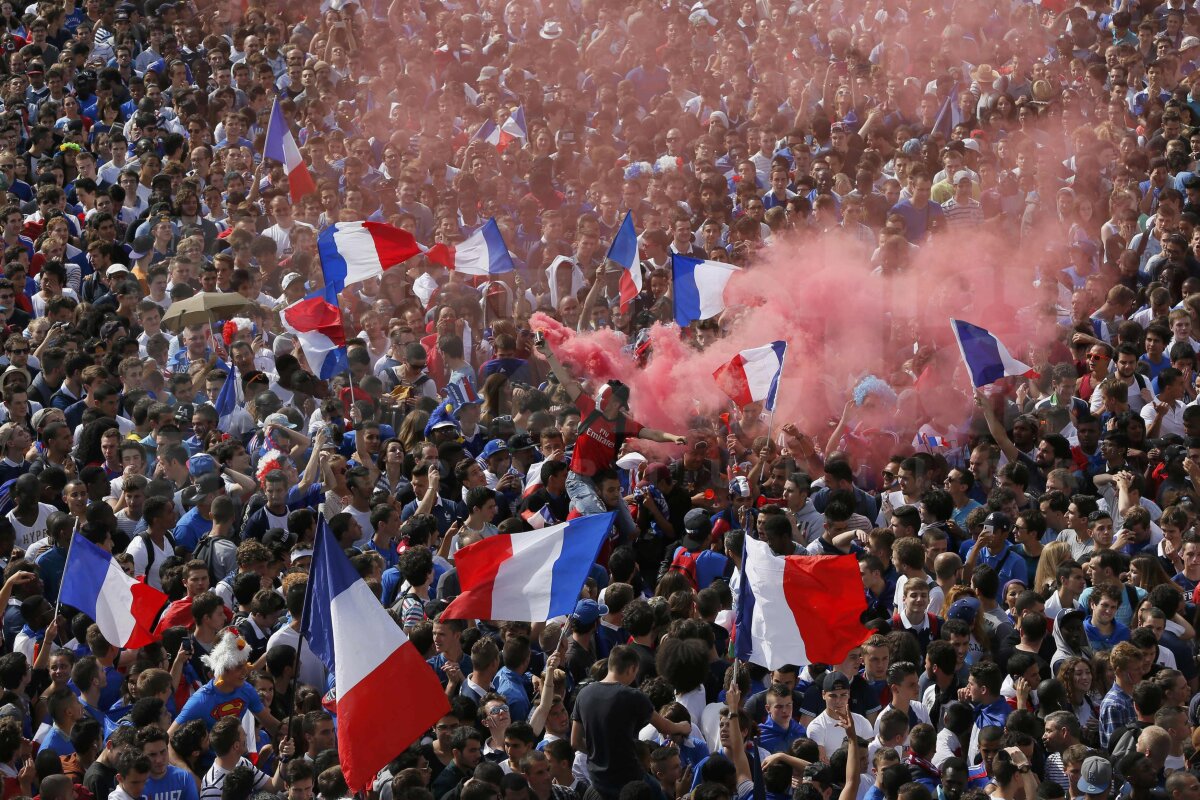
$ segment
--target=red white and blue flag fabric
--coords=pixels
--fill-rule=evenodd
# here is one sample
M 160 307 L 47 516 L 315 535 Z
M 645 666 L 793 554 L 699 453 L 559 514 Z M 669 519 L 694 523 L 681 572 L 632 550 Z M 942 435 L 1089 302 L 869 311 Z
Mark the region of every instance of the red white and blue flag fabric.
M 951 319 L 952 326 L 962 357 L 968 368 L 973 386 L 977 388 L 994 382 L 1005 377 L 1039 377 L 1038 373 L 1028 365 L 1015 359 L 1004 345 L 998 338 L 985 329 L 960 320 Z
M 672 253 L 674 309 L 675 322 L 682 328 L 687 327 L 691 322 L 713 318 L 726 308 L 725 289 L 731 277 L 741 270 L 737 267 L 721 262 L 693 258 Z
M 449 711 L 449 704 L 434 672 L 382 605 L 331 536 L 322 517 L 318 525 L 300 632 L 335 679 L 339 761 L 351 792 L 369 789 L 376 774 Z
M 514 265 L 500 230 L 494 218 L 490 218 L 481 228 L 456 247 L 441 243 L 435 244 L 424 251 L 430 261 L 466 275 L 485 277 L 512 272 Z
M 840 663 L 853 648 L 861 644 L 871 633 L 861 624 L 860 617 L 867 607 L 857 560 L 854 556 L 776 556 L 766 542 L 746 537 L 743 561 L 743 573 L 739 596 L 735 645 L 737 658 L 772 670 L 787 664 Z
M 731 360 L 714 371 L 713 376 L 722 390 L 740 407 L 756 402 L 762 402 L 765 411 L 774 411 L 786 350 L 786 342 L 778 340 L 767 345 L 741 351 Z
M 272 107 L 265 136 L 263 156 L 281 163 L 288 178 L 289 194 L 292 202 L 296 202 L 304 196 L 318 191 L 316 185 L 304 161 L 296 140 L 283 116 L 278 97 Z
M 502 124 L 498 125 L 490 119 L 483 124 L 472 137 L 472 140 L 481 140 L 493 145 L 501 152 L 510 144 L 518 139 L 523 140 L 527 138 L 527 129 L 523 107 L 518 107 Z
M 627 310 L 630 303 L 642 290 L 643 281 L 637 239 L 632 220 L 632 212 L 627 212 L 609 248 L 607 258 L 622 267 L 619 285 L 620 310 L 623 312 Z
M 323 380 L 328 380 L 349 368 L 345 347 L 345 333 L 342 314 L 339 307 L 328 302 L 321 295 L 304 299 L 285 308 L 281 316 L 284 327 L 297 337 L 311 371 Z
M 441 615 L 445 618 L 541 622 L 573 612 L 591 567 L 612 526 L 615 511 L 572 519 L 565 523 L 516 534 L 498 534 L 462 548 L 454 557 L 462 592 Z
M 422 252 L 411 233 L 391 225 L 369 221 L 337 222 L 325 228 L 318 236 L 318 249 L 325 285 L 325 300 L 337 305 L 337 295 L 347 286 L 381 275 L 387 270 Z
M 127 575 L 107 551 L 75 533 L 62 577 L 59 602 L 77 609 L 95 621 L 106 640 L 121 648 L 138 648 L 159 640 L 152 630 L 157 614 L 169 600 L 164 593 Z

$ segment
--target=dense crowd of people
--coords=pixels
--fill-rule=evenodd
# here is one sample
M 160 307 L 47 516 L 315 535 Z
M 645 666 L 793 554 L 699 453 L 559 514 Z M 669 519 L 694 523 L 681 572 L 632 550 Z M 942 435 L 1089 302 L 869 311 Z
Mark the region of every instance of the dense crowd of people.
M 300 632 L 317 528 L 334 538 L 442 684 L 451 710 L 375 777 L 372 800 L 911 800 L 1200 800 L 1200 369 L 1200 12 L 1189 2 L 933 3 L 917 0 L 612 3 L 565 0 L 197 3 L 193 0 L 40 0 L 23 8 L 0 0 L 0 257 L 0 609 L 0 800 L 341 800 L 351 794 L 338 759 L 337 687 Z M 778 421 L 758 403 L 641 419 L 636 376 L 662 358 L 701 356 L 747 336 L 755 312 L 739 306 L 677 328 L 673 257 L 730 263 L 766 297 L 790 257 L 793 283 L 831 265 L 873 299 L 913 282 L 945 299 L 959 282 L 921 273 L 950 242 L 961 262 L 996 262 L 1012 349 L 1037 372 L 971 391 L 954 347 L 888 305 L 881 357 L 862 364 L 837 323 L 823 330 L 826 363 L 854 374 L 818 412 L 806 384 L 783 380 Z M 833 664 L 753 664 L 735 659 L 745 537 L 764 540 L 776 556 L 854 556 L 862 576 L 865 640 Z M 462 587 L 455 554 L 477 542 L 609 511 L 615 520 L 571 615 L 533 623 L 445 616 Z M 514 267 L 478 280 L 419 256 L 340 292 L 347 371 L 323 381 L 281 312 L 324 288 L 317 236 L 333 223 L 369 220 L 408 230 L 422 246 L 459 245 L 494 218 Z M 109 551 L 124 571 L 167 595 L 152 644 L 124 649 L 58 596 L 76 536 Z M 277 103 L 316 187 L 302 194 L 292 165 L 264 158 L 266 127 Z M 607 250 L 628 214 L 638 235 L 636 297 Z M 779 324 L 754 328 L 762 343 L 796 334 Z M 963 289 L 979 313 L 987 287 Z M 606 350 L 603 359 L 580 358 L 584 342 Z M 659 352 L 664 331 L 684 349 Z

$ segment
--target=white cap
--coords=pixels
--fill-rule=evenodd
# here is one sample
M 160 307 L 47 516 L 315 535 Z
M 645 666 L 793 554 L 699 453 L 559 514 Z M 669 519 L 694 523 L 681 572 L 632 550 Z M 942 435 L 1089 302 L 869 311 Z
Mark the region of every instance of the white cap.
M 281 287 L 286 290 L 292 283 L 303 280 L 301 274 L 294 272 L 290 272 L 284 276 L 281 282 Z
M 112 278 L 120 274 L 130 274 L 129 268 L 122 264 L 114 264 L 107 269 L 105 273 L 106 277 Z

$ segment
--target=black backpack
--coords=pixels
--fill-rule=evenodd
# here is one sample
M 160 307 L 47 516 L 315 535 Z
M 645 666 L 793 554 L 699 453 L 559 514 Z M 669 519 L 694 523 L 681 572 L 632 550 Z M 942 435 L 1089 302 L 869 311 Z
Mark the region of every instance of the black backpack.
M 208 569 L 210 581 L 210 586 L 215 586 L 222 576 L 217 576 L 214 564 L 215 555 L 214 538 L 210 535 L 205 535 L 198 542 L 193 551 L 192 555 L 193 559 L 201 560 L 205 563 Z

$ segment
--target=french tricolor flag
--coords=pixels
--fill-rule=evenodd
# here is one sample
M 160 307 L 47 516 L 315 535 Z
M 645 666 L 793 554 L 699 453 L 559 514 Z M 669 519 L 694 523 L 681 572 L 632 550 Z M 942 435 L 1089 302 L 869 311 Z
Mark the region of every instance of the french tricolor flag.
M 318 525 L 300 632 L 335 678 L 339 760 L 351 792 L 369 789 L 376 774 L 449 710 L 449 704 L 434 672 L 382 605 L 331 536 L 322 517 Z
M 1029 366 L 1015 359 L 1000 340 L 985 329 L 960 320 L 951 319 L 951 323 L 962 357 L 968 368 L 973 386 L 977 388 L 994 382 L 1004 377 L 1029 377 L 1036 378 L 1040 375 Z
M 292 201 L 296 203 L 301 197 L 318 191 L 315 183 L 305 164 L 297 143 L 282 113 L 278 97 L 273 104 L 265 136 L 263 156 L 281 163 L 288 178 L 289 194 Z
M 642 290 L 642 274 L 636 234 L 633 227 L 632 212 L 627 213 L 610 246 L 607 257 L 611 261 L 621 266 L 623 270 L 619 282 L 620 311 L 625 312 L 631 302 Z
M 345 333 L 342 314 L 339 307 L 328 302 L 321 295 L 304 299 L 285 308 L 281 316 L 284 327 L 296 336 L 313 373 L 323 380 L 327 380 L 348 369 L 349 365 L 345 349 Z
M 521 513 L 522 518 L 534 529 L 542 529 L 549 525 L 553 525 L 558 523 L 550 509 L 549 504 L 545 504 L 538 511 L 526 511 Z
M 164 593 L 127 575 L 107 551 L 75 533 L 72 540 L 62 578 L 59 602 L 77 609 L 93 619 L 106 639 L 119 648 L 138 648 L 159 640 L 152 632 L 154 621 L 168 599 Z
M 672 266 L 675 322 L 682 328 L 688 326 L 691 322 L 715 317 L 726 308 L 724 294 L 726 286 L 733 275 L 741 271 L 738 267 L 720 262 L 697 259 L 672 253 Z
M 527 129 L 523 107 L 517 108 L 501 125 L 497 125 L 493 120 L 489 119 L 477 130 L 471 139 L 484 141 L 496 147 L 498 151 L 503 152 L 509 144 L 519 139 L 523 140 L 527 138 Z
M 612 526 L 615 511 L 580 518 L 529 532 L 494 535 L 459 550 L 454 559 L 463 591 L 442 614 L 446 619 L 496 619 L 514 621 L 542 622 L 573 611 L 591 567 Z
M 318 236 L 318 249 L 325 285 L 325 300 L 337 305 L 337 296 L 345 287 L 374 277 L 422 252 L 411 233 L 400 228 L 382 223 L 367 221 L 337 222 L 325 228 Z
M 860 622 L 860 616 L 867 608 L 857 561 L 854 556 L 776 556 L 766 542 L 747 537 L 745 542 L 735 641 L 737 658 L 770 669 L 777 669 L 785 664 L 806 665 L 813 663 L 837 664 L 844 660 L 849 651 L 863 642 L 870 633 Z
M 500 230 L 494 218 L 490 218 L 481 228 L 460 244 L 452 247 L 442 243 L 435 244 L 424 252 L 430 261 L 466 275 L 483 277 L 512 272 L 514 265 Z
M 741 351 L 730 361 L 714 371 L 713 376 L 722 390 L 740 407 L 756 402 L 762 402 L 766 411 L 774 410 L 787 344 L 783 341 L 778 340 L 764 346 Z

